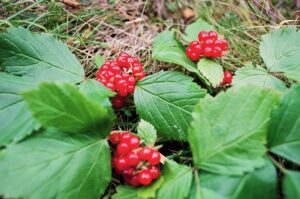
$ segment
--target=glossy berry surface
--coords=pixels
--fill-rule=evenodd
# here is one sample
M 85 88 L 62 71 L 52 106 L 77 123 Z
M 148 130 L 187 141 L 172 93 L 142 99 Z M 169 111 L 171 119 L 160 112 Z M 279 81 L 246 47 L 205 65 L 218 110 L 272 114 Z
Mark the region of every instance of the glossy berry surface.
M 231 84 L 232 80 L 232 73 L 229 71 L 224 71 L 224 75 L 223 82 L 220 84 L 223 86 Z
M 145 185 L 146 185 L 146 186 L 151 184 L 152 180 L 152 178 L 150 172 L 148 170 L 145 170 L 141 171 L 138 175 L 138 179 L 140 184 Z
M 217 58 L 222 56 L 227 53 L 226 52 L 228 48 L 228 45 L 227 40 L 220 38 L 218 34 L 214 31 L 204 32 L 206 31 L 202 31 L 198 33 L 198 41 L 192 41 L 186 49 L 186 56 L 190 58 L 193 61 L 197 61 L 202 57 Z

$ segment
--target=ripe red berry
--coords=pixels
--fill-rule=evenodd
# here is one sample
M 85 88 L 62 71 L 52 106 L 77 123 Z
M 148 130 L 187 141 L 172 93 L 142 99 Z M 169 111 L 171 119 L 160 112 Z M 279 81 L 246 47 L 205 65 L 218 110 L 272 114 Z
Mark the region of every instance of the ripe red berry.
M 136 187 L 140 185 L 141 183 L 139 181 L 138 175 L 136 175 L 132 176 L 132 177 L 129 183 L 131 184 L 129 185 L 133 185 L 131 186 Z
M 209 38 L 209 36 L 207 32 L 203 31 L 201 31 L 201 33 L 200 31 L 198 35 L 198 39 L 201 43 L 202 42 L 207 39 Z
M 112 133 L 109 137 L 109 141 L 113 144 L 115 145 L 119 143 L 120 141 L 119 133 Z
M 125 87 L 121 87 L 118 91 L 118 94 L 123 97 L 126 97 L 128 94 L 129 93 L 127 88 L 124 86 Z
M 135 166 L 139 164 L 140 160 L 136 152 L 132 151 L 131 151 L 127 154 L 126 159 L 127 159 L 128 165 L 133 166 Z
M 213 55 L 213 51 L 212 48 L 208 47 L 206 48 L 205 48 L 203 53 L 205 57 L 211 57 Z
M 141 160 L 149 160 L 152 156 L 153 150 L 149 147 L 146 146 L 142 148 L 138 151 L 138 155 Z
M 132 76 L 128 77 L 128 78 L 127 82 L 129 86 L 134 86 L 136 83 L 136 81 L 134 77 Z
M 129 167 L 131 168 L 128 168 L 124 170 L 123 170 L 122 174 L 126 176 L 132 176 L 134 172 L 134 168 L 133 167 Z
M 189 46 L 189 47 L 193 53 L 197 53 L 195 54 L 200 55 L 202 52 L 202 48 L 201 44 L 197 41 L 192 41 Z
M 206 42 L 203 43 L 204 48 L 205 48 L 209 47 L 210 48 L 214 47 L 214 41 L 212 39 L 208 39 L 204 41 Z
M 125 105 L 126 101 L 126 98 L 124 97 L 122 97 L 118 95 L 112 98 L 112 103 L 113 107 L 117 108 L 121 108 Z
M 232 73 L 229 71 L 224 71 L 224 76 L 223 81 L 221 85 L 224 85 L 231 84 L 232 80 Z
M 210 39 L 215 40 L 219 37 L 218 36 L 216 32 L 214 31 L 209 31 L 208 34 Z
M 223 51 L 227 51 L 228 45 L 228 44 L 227 40 L 223 39 L 221 40 L 220 41 L 220 45 L 219 46 L 222 50 Z
M 126 158 L 122 157 L 121 157 L 117 159 L 116 164 L 116 169 L 120 171 L 121 171 L 125 170 L 128 166 Z
M 133 136 L 128 132 L 123 132 L 125 133 L 121 133 L 119 137 L 120 137 L 121 142 L 124 142 L 129 143 L 130 140 Z
M 140 139 L 138 137 L 132 136 L 129 141 L 129 145 L 131 149 L 135 149 L 139 148 L 140 144 Z
M 214 57 L 215 58 L 223 56 L 222 55 L 222 51 L 220 47 L 215 47 L 213 48 L 212 57 Z
M 128 86 L 127 89 L 128 93 L 133 93 L 135 89 L 135 86 Z
M 158 178 L 160 174 L 160 172 L 159 168 L 155 166 L 152 166 L 148 169 L 152 179 L 154 180 Z
M 152 180 L 152 178 L 150 172 L 147 170 L 142 170 L 138 175 L 138 179 L 140 183 L 141 184 L 146 186 L 151 184 Z
M 139 73 L 143 72 L 143 68 L 141 64 L 139 63 L 134 63 L 132 69 L 133 74 Z
M 115 86 L 112 82 L 108 82 L 106 85 L 106 87 L 113 91 L 115 91 L 116 87 Z
M 127 154 L 130 150 L 129 144 L 125 142 L 120 142 L 117 146 L 117 152 L 122 155 L 123 155 Z
M 159 164 L 160 160 L 160 153 L 158 151 L 154 150 L 153 151 L 151 156 L 152 157 L 148 159 L 149 164 L 154 165 L 155 165 Z

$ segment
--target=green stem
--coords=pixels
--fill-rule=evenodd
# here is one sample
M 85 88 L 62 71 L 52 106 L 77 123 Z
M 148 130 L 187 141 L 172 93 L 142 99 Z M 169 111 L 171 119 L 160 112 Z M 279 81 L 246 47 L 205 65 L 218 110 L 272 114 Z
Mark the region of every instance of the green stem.
M 286 172 L 285 168 L 278 162 L 270 155 L 267 156 L 270 158 L 270 159 L 274 164 L 281 172 L 285 174 Z

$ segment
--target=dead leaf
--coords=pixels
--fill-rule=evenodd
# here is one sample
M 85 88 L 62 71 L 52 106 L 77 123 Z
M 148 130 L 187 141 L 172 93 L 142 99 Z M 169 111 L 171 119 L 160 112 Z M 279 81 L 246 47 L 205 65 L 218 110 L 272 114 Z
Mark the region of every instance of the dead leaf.
M 80 3 L 75 0 L 63 0 L 63 4 L 64 3 L 68 5 L 74 7 L 76 7 L 80 6 Z
M 194 11 L 192 9 L 188 8 L 184 8 L 181 12 L 184 18 L 187 19 L 188 19 L 195 16 L 196 15 Z

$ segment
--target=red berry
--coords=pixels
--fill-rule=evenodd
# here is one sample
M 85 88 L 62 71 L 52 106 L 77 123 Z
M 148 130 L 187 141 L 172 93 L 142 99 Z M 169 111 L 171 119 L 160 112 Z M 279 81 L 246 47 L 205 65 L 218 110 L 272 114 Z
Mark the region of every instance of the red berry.
M 116 163 L 116 167 L 115 167 L 117 170 L 121 171 L 125 170 L 128 166 L 126 158 L 122 157 L 121 157 L 117 159 Z
M 129 144 L 125 142 L 120 142 L 117 146 L 117 152 L 122 155 L 123 155 L 127 154 L 130 150 Z
M 139 181 L 138 175 L 134 175 L 131 179 L 129 183 L 131 183 L 129 184 L 135 187 L 139 186 L 141 183 Z
M 189 47 L 193 53 L 195 53 L 199 55 L 202 53 L 202 49 L 201 45 L 198 41 L 194 41 L 190 43 Z
M 130 167 L 131 168 L 128 168 L 124 170 L 123 170 L 122 174 L 125 176 L 132 176 L 134 172 L 134 168 Z
M 143 69 L 142 64 L 138 63 L 134 63 L 132 69 L 132 73 L 134 74 L 143 72 Z
M 127 87 L 123 86 L 125 87 L 120 87 L 122 88 L 118 90 L 118 94 L 123 97 L 124 97 L 128 96 L 128 92 L 129 94 Z
M 109 140 L 113 145 L 114 143 L 114 145 L 119 143 L 120 141 L 119 133 L 113 133 L 109 136 Z
M 133 136 L 128 132 L 124 132 L 126 133 L 121 133 L 119 137 L 120 137 L 121 142 L 125 142 L 129 143 L 130 140 Z
M 221 57 L 222 55 L 222 51 L 220 47 L 214 47 L 213 50 L 212 57 L 217 58 L 217 57 Z
M 112 101 L 112 103 L 113 107 L 117 108 L 121 108 L 125 105 L 126 101 L 126 98 L 122 97 L 118 95 L 114 97 L 113 97 L 111 101 Z
M 108 82 L 106 85 L 106 87 L 113 91 L 115 91 L 115 89 L 116 89 L 114 84 L 112 82 Z
M 138 179 L 140 183 L 141 184 L 146 186 L 151 184 L 152 180 L 152 178 L 150 172 L 147 170 L 142 170 L 138 175 Z
M 153 149 L 152 155 L 150 159 L 148 159 L 149 164 L 154 165 L 155 165 L 159 164 L 160 160 L 160 153 L 158 151 L 154 150 Z
M 209 31 L 208 34 L 210 39 L 215 40 L 219 37 L 218 36 L 216 32 L 214 31 Z
M 140 144 L 140 139 L 138 137 L 132 136 L 129 141 L 129 145 L 131 149 L 135 149 L 139 148 Z
M 135 89 L 135 87 L 133 86 L 129 86 L 127 87 L 128 93 L 133 93 Z
M 205 48 L 203 53 L 205 57 L 211 57 L 213 53 L 212 50 L 213 52 L 212 48 L 206 47 L 208 48 Z
M 189 58 L 193 61 L 198 61 L 200 58 L 200 54 L 194 53 L 194 52 L 190 54 Z
M 210 47 L 210 48 L 214 47 L 214 41 L 211 39 L 207 39 L 203 44 L 204 48 Z
M 228 45 L 227 40 L 223 39 L 221 40 L 220 41 L 220 46 L 219 46 L 222 50 L 223 51 L 227 51 L 228 47 Z
M 126 57 L 122 56 L 120 56 L 116 58 L 116 62 L 119 67 L 122 67 L 126 65 Z
M 198 36 L 198 40 L 201 42 L 202 42 L 209 38 L 209 34 L 207 32 L 203 31 L 199 32 Z
M 116 168 L 117 164 L 119 158 L 117 157 L 112 157 L 112 162 L 111 160 L 112 168 Z
M 223 81 L 221 85 L 224 85 L 231 84 L 232 80 L 232 73 L 229 71 L 224 71 L 224 77 Z
M 160 172 L 159 168 L 155 166 L 152 166 L 148 169 L 152 179 L 154 180 L 158 178 L 160 174 Z
M 135 74 L 135 77 L 139 80 L 143 79 L 146 75 L 146 73 L 144 72 L 140 72 L 142 73 Z
M 131 77 L 128 77 L 128 81 L 127 82 L 129 86 L 134 86 L 136 83 L 136 81 L 134 77 L 133 76 L 129 76 Z
M 136 152 L 132 151 L 128 153 L 126 157 L 128 164 L 128 165 L 133 166 L 139 165 L 137 164 L 141 161 L 140 160 Z
M 121 52 L 119 55 L 119 57 L 128 57 L 129 55 L 129 54 L 125 52 Z
M 121 68 L 119 66 L 115 65 L 113 65 L 110 70 L 113 71 L 111 72 L 115 74 L 115 75 L 120 73 L 121 72 Z
M 141 160 L 149 160 L 152 156 L 153 150 L 150 148 L 146 146 L 142 148 L 138 151 L 138 155 Z

